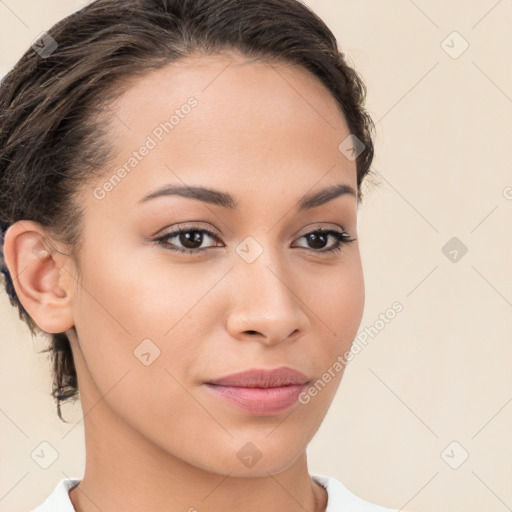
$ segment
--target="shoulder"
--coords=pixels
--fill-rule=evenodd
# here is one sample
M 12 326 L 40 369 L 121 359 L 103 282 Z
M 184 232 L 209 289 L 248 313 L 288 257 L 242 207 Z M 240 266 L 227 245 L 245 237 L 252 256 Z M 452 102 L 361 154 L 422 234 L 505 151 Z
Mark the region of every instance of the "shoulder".
M 41 505 L 30 511 L 33 512 L 76 512 L 69 497 L 69 491 L 81 481 L 75 478 L 67 478 L 60 481 L 52 492 Z
M 353 493 L 338 480 L 332 477 L 312 473 L 311 477 L 326 489 L 328 497 L 327 506 L 325 512 L 339 512 L 349 510 L 352 512 L 397 512 L 397 510 L 384 507 L 378 505 L 364 500 Z

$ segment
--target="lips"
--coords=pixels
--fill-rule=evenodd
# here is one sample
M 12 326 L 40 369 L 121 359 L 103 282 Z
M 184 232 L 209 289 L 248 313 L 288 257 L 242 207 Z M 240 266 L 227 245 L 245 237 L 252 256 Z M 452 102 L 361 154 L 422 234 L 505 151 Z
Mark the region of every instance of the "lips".
M 281 367 L 273 370 L 259 369 L 254 369 L 229 375 L 207 383 L 206 387 L 213 395 L 243 411 L 255 415 L 264 416 L 275 415 L 288 409 L 297 402 L 300 394 L 309 381 L 306 375 L 288 367 Z
M 270 370 L 264 369 L 253 369 L 229 375 L 209 382 L 209 384 L 234 387 L 268 388 L 295 385 L 302 385 L 308 382 L 307 376 L 300 372 L 287 367 L 282 367 Z

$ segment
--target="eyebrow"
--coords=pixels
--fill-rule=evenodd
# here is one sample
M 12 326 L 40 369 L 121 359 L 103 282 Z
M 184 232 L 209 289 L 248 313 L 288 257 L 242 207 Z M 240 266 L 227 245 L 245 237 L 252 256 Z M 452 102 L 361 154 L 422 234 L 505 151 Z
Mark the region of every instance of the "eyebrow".
M 236 209 L 238 205 L 238 201 L 229 193 L 200 186 L 184 186 L 175 184 L 171 184 L 163 187 L 142 198 L 137 204 L 141 204 L 158 197 L 167 196 L 179 196 L 198 200 L 231 209 Z M 300 211 L 308 210 L 324 204 L 340 196 L 346 195 L 350 195 L 357 198 L 357 194 L 353 187 L 345 184 L 335 184 L 327 187 L 319 191 L 306 194 L 299 199 L 297 210 Z

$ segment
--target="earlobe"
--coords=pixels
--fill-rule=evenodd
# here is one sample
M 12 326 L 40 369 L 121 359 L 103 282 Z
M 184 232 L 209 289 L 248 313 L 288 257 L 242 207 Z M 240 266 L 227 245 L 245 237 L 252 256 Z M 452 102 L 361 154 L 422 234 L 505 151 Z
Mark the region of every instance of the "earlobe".
M 6 232 L 4 243 L 4 252 L 5 262 L 10 274 L 17 296 L 25 309 L 40 329 L 48 333 L 58 333 L 66 331 L 74 326 L 71 304 L 71 276 L 67 267 L 70 259 L 63 253 L 57 250 L 56 244 L 42 226 L 34 221 L 22 220 L 11 225 Z

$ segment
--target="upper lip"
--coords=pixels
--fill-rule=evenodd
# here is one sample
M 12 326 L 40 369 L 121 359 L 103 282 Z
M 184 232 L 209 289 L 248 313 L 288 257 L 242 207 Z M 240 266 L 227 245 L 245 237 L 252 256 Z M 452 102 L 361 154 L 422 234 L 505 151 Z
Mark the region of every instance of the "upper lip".
M 266 388 L 277 387 L 300 384 L 306 384 L 308 380 L 307 376 L 300 372 L 291 368 L 285 366 L 274 369 L 252 369 L 228 375 L 209 382 L 209 384 L 238 387 L 255 387 Z

